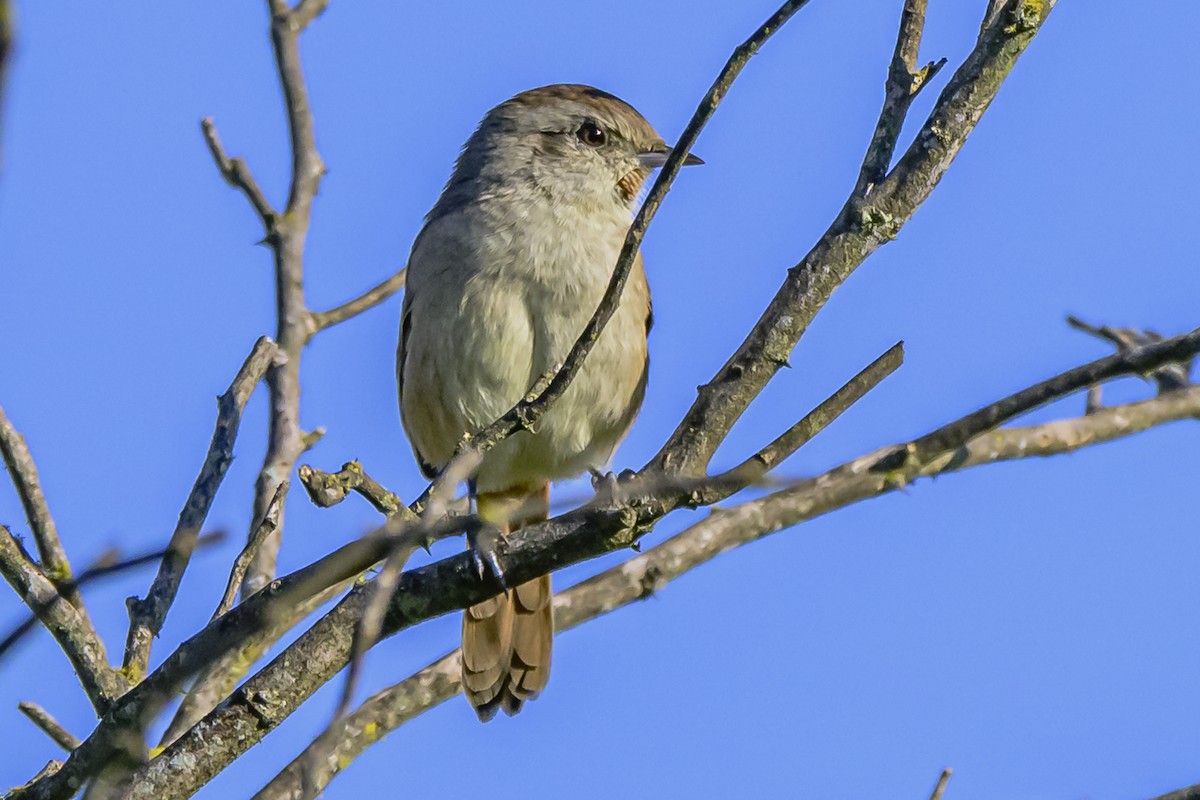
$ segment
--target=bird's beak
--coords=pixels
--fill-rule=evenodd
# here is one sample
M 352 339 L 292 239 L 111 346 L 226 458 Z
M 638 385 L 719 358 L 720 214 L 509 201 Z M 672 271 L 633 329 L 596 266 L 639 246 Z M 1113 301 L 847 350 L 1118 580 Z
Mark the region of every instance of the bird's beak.
M 642 166 L 648 169 L 654 169 L 663 166 L 672 152 L 672 148 L 662 143 L 638 154 L 638 159 Z M 705 163 L 702 159 L 692 153 L 688 153 L 684 161 L 684 166 L 695 165 L 701 165 Z

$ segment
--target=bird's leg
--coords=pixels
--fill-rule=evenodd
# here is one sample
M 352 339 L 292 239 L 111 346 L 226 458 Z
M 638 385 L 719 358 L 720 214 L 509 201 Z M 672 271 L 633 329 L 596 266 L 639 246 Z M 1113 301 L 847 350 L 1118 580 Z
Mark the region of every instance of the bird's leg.
M 477 492 L 475 482 L 472 478 L 468 483 L 469 509 L 473 519 L 465 530 L 468 548 L 475 570 L 481 581 L 486 581 L 489 571 L 507 596 L 509 591 L 496 547 L 500 540 L 506 538 L 506 531 L 488 523 L 479 516 L 477 504 Z

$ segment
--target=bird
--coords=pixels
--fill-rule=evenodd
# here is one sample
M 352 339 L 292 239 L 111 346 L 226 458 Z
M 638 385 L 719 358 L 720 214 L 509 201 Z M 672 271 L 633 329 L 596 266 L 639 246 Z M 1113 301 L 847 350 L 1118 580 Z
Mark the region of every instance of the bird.
M 408 262 L 397 355 L 397 375 L 402 423 L 422 472 L 431 479 L 450 461 L 460 440 L 495 421 L 525 397 L 539 377 L 561 364 L 597 308 L 608 285 L 647 176 L 666 161 L 672 150 L 637 109 L 610 93 L 582 84 L 555 84 L 524 91 L 490 109 L 463 147 L 450 177 L 413 243 Z M 549 517 L 549 483 L 605 468 L 635 419 L 647 391 L 648 334 L 654 319 L 642 255 L 638 253 L 615 313 L 564 394 L 531 429 L 514 434 L 485 454 L 467 488 L 478 517 L 504 534 Z M 553 631 L 550 576 L 546 574 L 466 609 L 462 618 L 461 686 L 480 720 L 487 722 L 500 710 L 511 716 L 540 694 L 549 680 Z M 704 163 L 689 153 L 686 164 Z

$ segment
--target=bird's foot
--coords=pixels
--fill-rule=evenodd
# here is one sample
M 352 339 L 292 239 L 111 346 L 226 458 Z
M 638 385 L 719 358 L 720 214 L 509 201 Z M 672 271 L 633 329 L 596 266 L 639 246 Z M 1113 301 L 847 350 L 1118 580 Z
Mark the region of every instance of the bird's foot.
M 486 581 L 489 572 L 507 596 L 509 590 L 505 580 L 503 568 L 498 555 L 497 546 L 505 536 L 504 532 L 493 526 L 481 523 L 468 527 L 466 534 L 468 549 L 476 572 L 481 581 Z
M 609 471 L 605 472 L 595 469 L 589 469 L 593 489 L 598 499 L 604 502 L 615 504 L 621 504 L 623 494 L 622 487 L 629 484 L 637 474 L 631 469 L 622 470 L 619 474 Z

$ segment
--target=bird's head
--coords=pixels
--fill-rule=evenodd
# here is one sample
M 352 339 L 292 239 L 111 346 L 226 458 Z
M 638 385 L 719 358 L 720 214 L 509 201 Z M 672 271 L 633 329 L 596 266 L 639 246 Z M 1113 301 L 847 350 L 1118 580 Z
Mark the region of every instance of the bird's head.
M 664 163 L 672 150 L 644 117 L 628 103 L 604 91 L 586 85 L 556 84 L 525 91 L 490 110 L 464 148 L 448 190 L 459 180 L 472 180 L 491 191 L 522 190 L 532 187 L 554 203 L 585 207 L 617 204 L 630 209 L 650 171 Z M 685 164 L 703 164 L 700 159 L 689 154 Z

